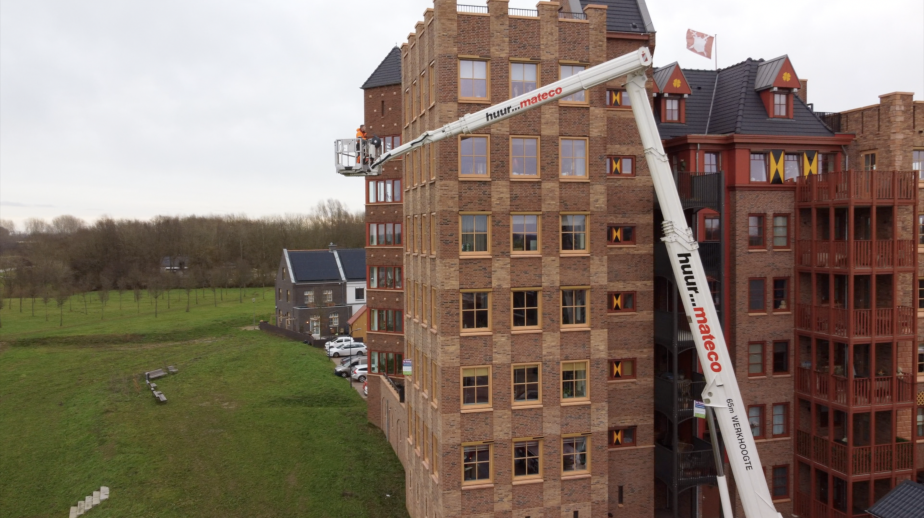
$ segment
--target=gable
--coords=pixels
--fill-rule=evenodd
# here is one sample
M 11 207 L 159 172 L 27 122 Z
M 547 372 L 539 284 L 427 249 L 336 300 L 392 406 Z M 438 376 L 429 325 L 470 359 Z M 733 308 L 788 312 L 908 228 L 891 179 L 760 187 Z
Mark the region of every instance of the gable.
M 785 55 L 760 63 L 758 67 L 754 85 L 755 90 L 760 91 L 772 88 L 801 88 L 801 83 L 796 73 L 792 64 L 787 55 Z
M 680 95 L 688 95 L 692 93 L 689 83 L 678 63 L 675 62 L 658 69 L 654 72 L 655 93 L 662 93 Z

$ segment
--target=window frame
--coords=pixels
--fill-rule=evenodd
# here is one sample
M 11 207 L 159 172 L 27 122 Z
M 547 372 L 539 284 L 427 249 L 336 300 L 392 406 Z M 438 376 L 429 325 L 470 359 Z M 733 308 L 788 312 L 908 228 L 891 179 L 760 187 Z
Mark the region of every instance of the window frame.
M 457 138 L 457 150 L 458 160 L 457 164 L 458 178 L 465 181 L 489 180 L 491 177 L 491 140 L 489 134 L 460 134 Z M 475 139 L 480 138 L 485 139 L 485 174 L 471 173 L 464 173 L 462 169 L 462 160 L 463 156 L 462 149 L 462 141 L 468 139 Z M 474 154 L 474 142 L 473 145 L 473 154 L 464 156 L 479 157 L 480 155 Z
M 476 486 L 493 484 L 494 480 L 494 463 L 493 459 L 494 447 L 493 441 L 489 442 L 485 441 L 469 442 L 460 444 L 461 462 L 461 484 L 463 487 L 468 486 Z M 485 447 L 488 453 L 488 458 L 487 462 L 489 466 L 489 475 L 487 479 L 465 480 L 466 462 L 465 456 L 467 448 L 480 448 Z
M 381 309 L 371 308 L 367 310 L 367 332 L 394 334 L 404 334 L 404 323 L 403 321 L 405 316 L 403 310 Z M 382 313 L 385 315 L 386 329 L 382 330 L 378 329 L 378 313 Z M 387 330 L 388 317 L 387 316 L 390 311 L 393 315 L 392 318 L 394 330 Z
M 511 457 L 512 461 L 511 468 L 511 477 L 514 482 L 530 480 L 542 480 L 544 471 L 544 440 L 540 438 L 527 437 L 525 438 L 516 438 L 512 440 Z M 537 442 L 538 455 L 536 457 L 538 464 L 538 473 L 534 474 L 520 475 L 516 475 L 516 463 L 518 459 L 516 452 L 517 445 L 521 443 L 529 443 L 532 442 Z M 527 460 L 534 457 L 527 456 L 522 458 Z
M 636 157 L 631 155 L 606 155 L 607 173 L 607 178 L 628 178 L 636 176 Z M 629 168 L 630 170 L 628 173 L 624 171 L 625 167 L 622 161 L 626 159 L 630 160 Z M 619 168 L 620 173 L 613 173 L 614 169 L 613 164 L 616 161 L 620 161 Z
M 607 292 L 607 314 L 637 313 L 637 291 L 622 291 L 620 292 Z M 614 309 L 613 296 L 618 294 L 620 296 L 627 295 L 631 295 L 632 304 L 631 308 L 625 308 L 624 306 L 620 309 Z
M 772 99 L 771 105 L 772 107 L 771 118 L 791 118 L 789 111 L 789 102 L 791 93 L 784 91 L 778 91 L 776 92 L 771 92 Z M 780 113 L 778 107 L 782 106 L 782 113 Z M 778 102 L 782 98 L 782 103 Z
M 748 425 L 751 429 L 755 440 L 760 439 L 766 439 L 765 431 L 766 425 L 765 421 L 766 413 L 765 411 L 766 405 L 762 404 L 756 404 L 747 406 L 747 411 Z M 753 434 L 753 427 L 751 424 L 751 409 L 753 408 L 759 409 L 759 412 L 758 434 Z
M 769 170 L 768 166 L 767 153 L 763 152 L 749 152 L 749 183 L 765 184 L 769 182 Z M 754 162 L 756 156 L 760 156 L 763 166 L 763 180 L 755 180 L 753 174 Z
M 591 301 L 591 288 L 588 284 L 584 286 L 561 286 L 559 290 L 560 314 L 561 319 L 560 326 L 560 330 L 577 329 L 589 329 L 591 326 L 591 313 L 590 309 Z M 580 323 L 564 324 L 565 318 L 564 316 L 566 308 L 579 308 L 584 307 L 584 322 Z M 584 291 L 584 302 L 583 306 L 575 304 L 570 306 L 565 306 L 564 301 L 565 291 L 577 292 Z M 571 295 L 574 299 L 574 294 Z
M 590 255 L 590 234 L 589 230 L 590 224 L 590 212 L 563 212 L 559 214 L 559 251 L 560 255 Z M 584 231 L 580 233 L 578 232 L 564 232 L 563 218 L 571 216 L 582 216 L 584 219 Z M 573 249 L 567 250 L 563 247 L 564 236 L 566 233 L 571 235 L 584 234 L 584 247 L 580 249 Z M 574 239 L 572 236 L 572 243 L 574 243 Z
M 710 174 L 714 174 L 718 173 L 721 169 L 720 164 L 720 160 L 721 153 L 717 151 L 705 151 L 703 154 L 703 173 L 707 175 Z M 706 157 L 714 157 L 715 159 L 714 163 L 710 164 Z M 710 166 L 713 166 L 715 170 L 710 172 Z
M 637 225 L 621 224 L 607 224 L 607 247 L 632 247 L 637 246 Z M 614 228 L 626 229 L 627 228 L 631 229 L 632 236 L 632 240 L 623 240 L 619 242 L 613 242 L 610 237 L 612 234 L 611 229 Z
M 436 103 L 436 80 L 435 65 L 435 61 L 431 61 L 429 65 L 429 87 L 430 95 L 429 104 L 428 108 L 433 107 Z
M 772 297 L 771 308 L 774 313 L 791 313 L 791 307 L 790 301 L 791 295 L 791 286 L 790 277 L 774 277 L 772 280 L 772 291 L 771 295 Z M 784 295 L 782 299 L 777 298 L 777 289 L 776 285 L 777 281 L 782 281 L 785 283 L 784 288 Z M 781 308 L 776 307 L 779 299 Z M 782 307 L 784 303 L 786 307 Z
M 459 326 L 460 334 L 465 335 L 486 333 L 490 333 L 493 329 L 492 324 L 492 289 L 465 289 L 459 291 Z M 465 315 L 465 311 L 475 311 L 475 321 L 477 324 L 477 312 L 482 310 L 476 307 L 472 310 L 463 310 L 463 296 L 470 293 L 482 293 L 487 295 L 487 327 L 483 327 L 463 328 Z
M 508 151 L 510 159 L 509 176 L 511 181 L 536 181 L 540 180 L 541 138 L 535 135 L 510 135 L 508 139 Z M 514 174 L 514 157 L 513 144 L 514 139 L 531 140 L 535 140 L 536 144 L 536 174 L 532 175 L 524 174 Z M 523 159 L 530 158 L 524 154 Z
M 874 151 L 870 152 L 861 153 L 861 157 L 863 161 L 863 171 L 873 171 L 877 170 L 877 156 L 876 158 L 877 152 Z
M 542 256 L 542 212 L 510 212 L 510 253 L 512 257 L 521 256 Z M 516 232 L 513 220 L 515 216 L 531 216 L 536 218 L 536 250 L 516 250 L 514 247 L 514 236 L 520 234 L 524 235 L 524 246 L 526 242 L 525 236 L 529 234 L 525 230 L 521 233 Z
M 766 343 L 762 341 L 749 341 L 747 345 L 748 347 L 747 353 L 748 357 L 748 369 L 747 371 L 748 377 L 766 377 Z M 759 357 L 760 361 L 759 362 L 760 372 L 754 371 L 752 372 L 751 367 L 759 364 L 751 360 L 757 353 L 752 352 L 752 346 L 760 346 Z
M 397 222 L 368 223 L 366 226 L 367 231 L 366 242 L 366 246 L 380 248 L 385 247 L 396 248 L 400 248 L 404 247 L 403 241 L 403 228 L 404 222 Z M 378 243 L 378 226 L 382 226 L 383 230 L 381 235 L 386 238 L 384 244 Z M 392 225 L 392 243 L 387 243 L 387 234 L 388 225 Z M 376 243 L 372 242 L 374 236 Z
M 560 369 L 559 376 L 559 396 L 561 400 L 561 405 L 566 406 L 569 404 L 578 404 L 590 401 L 591 384 L 590 383 L 590 360 L 568 360 L 566 361 L 561 361 L 559 365 Z M 565 382 L 575 382 L 584 380 L 584 395 L 568 397 L 565 396 Z M 580 379 L 576 378 L 569 380 L 565 380 L 564 374 L 566 365 L 577 365 L 583 363 L 585 377 Z M 571 369 L 570 372 L 577 372 Z M 575 386 L 575 392 L 577 392 L 576 385 Z
M 492 409 L 493 401 L 493 367 L 489 364 L 484 365 L 462 366 L 458 369 L 460 374 L 459 381 L 459 390 L 460 388 L 459 398 L 460 412 L 464 413 L 467 411 Z M 486 403 L 465 403 L 465 374 L 466 370 L 475 370 L 478 369 L 487 369 L 487 392 L 488 398 Z M 477 402 L 477 389 L 484 385 L 473 385 L 475 392 L 475 397 Z M 474 378 L 478 378 L 476 372 Z
M 467 103 L 490 103 L 491 95 L 491 72 L 490 59 L 477 57 L 459 57 L 457 60 L 457 71 L 456 76 L 458 83 L 457 98 L 458 102 Z M 476 96 L 468 97 L 463 96 L 462 91 L 462 66 L 463 62 L 480 62 L 485 64 L 485 96 L 481 97 Z M 481 80 L 474 77 L 475 73 L 473 65 L 473 74 L 472 81 Z M 473 93 L 475 93 L 475 89 L 473 84 Z
M 682 98 L 679 97 L 675 98 L 666 96 L 662 98 L 663 106 L 662 115 L 663 113 L 662 122 L 667 123 L 682 123 Z M 676 109 L 672 110 L 669 105 L 669 104 L 676 101 Z M 671 112 L 676 111 L 676 118 L 671 118 Z
M 559 181 L 589 181 L 589 157 L 590 153 L 589 146 L 589 138 L 585 137 L 581 137 L 559 136 L 559 142 L 558 165 L 558 172 Z M 584 165 L 583 174 L 565 175 L 563 169 L 564 160 L 576 160 L 580 158 L 572 156 L 567 158 L 563 156 L 562 150 L 564 141 L 580 141 L 584 143 L 584 152 L 583 161 Z
M 607 449 L 611 450 L 614 449 L 637 447 L 638 442 L 637 441 L 637 425 L 632 425 L 630 426 L 620 426 L 609 428 L 607 432 Z M 622 442 L 619 444 L 615 444 L 615 432 L 622 431 L 632 430 L 632 443 L 626 443 Z
M 775 376 L 781 376 L 790 375 L 792 370 L 791 365 L 792 358 L 791 351 L 791 342 L 788 340 L 773 340 L 771 343 L 771 373 Z M 786 348 L 785 351 L 786 359 L 785 366 L 785 370 L 781 371 L 776 371 L 776 361 L 777 351 L 776 349 L 778 344 L 784 344 Z
M 605 107 L 610 109 L 614 109 L 631 110 L 631 99 L 629 98 L 627 90 L 623 89 L 614 88 L 606 89 Z M 611 93 L 617 93 L 620 100 L 624 99 L 630 99 L 630 104 L 625 104 L 620 102 L 620 104 L 611 104 L 610 100 L 611 98 Z
M 637 378 L 637 358 L 626 358 L 624 359 L 610 359 L 607 361 L 608 369 L 608 381 L 632 380 Z M 622 364 L 628 364 L 632 365 L 632 375 L 624 375 L 620 373 L 619 377 L 614 376 L 616 370 L 615 365 L 616 361 Z M 620 370 L 622 369 L 622 365 L 620 365 Z
M 721 216 L 716 214 L 706 214 L 703 218 L 703 242 L 720 242 L 722 237 L 722 227 Z M 710 229 L 708 223 L 712 221 L 717 221 L 719 225 L 714 229 Z M 710 235 L 713 231 L 718 234 L 714 239 L 710 239 Z
M 542 362 L 522 362 L 520 363 L 512 363 L 510 367 L 511 371 L 511 407 L 516 408 L 542 406 L 543 398 L 543 389 Z M 518 401 L 516 398 L 516 389 L 517 385 L 515 373 L 518 368 L 527 368 L 530 367 L 537 367 L 537 389 L 538 397 L 534 400 L 526 400 Z M 524 382 L 519 385 L 529 385 L 533 382 Z
M 590 65 L 586 63 L 574 62 L 560 62 L 558 64 L 558 80 L 561 80 L 567 77 L 571 77 L 576 74 L 587 70 Z M 589 106 L 588 91 L 586 90 L 581 90 L 580 92 L 576 92 L 559 100 L 559 106 Z M 581 67 L 581 70 L 575 71 L 572 70 L 568 76 L 562 76 L 562 67 Z M 579 94 L 583 97 L 581 100 L 571 99 Z
M 543 304 L 543 293 L 541 287 L 528 287 L 526 288 L 511 288 L 511 320 L 510 325 L 512 334 L 542 330 Z M 514 293 L 530 292 L 536 292 L 537 300 L 537 307 L 535 308 L 537 312 L 537 323 L 534 327 L 529 325 L 517 326 L 515 323 L 515 313 L 518 308 L 515 306 Z M 533 308 L 527 306 L 522 306 L 525 311 Z
M 402 204 L 402 179 L 378 179 L 373 177 L 367 180 L 366 199 L 366 204 Z M 391 193 L 392 201 L 387 201 L 388 186 L 391 186 Z M 382 200 L 380 200 L 379 189 L 380 185 L 382 192 L 381 194 Z
M 748 213 L 748 241 L 747 245 L 749 250 L 766 250 L 766 221 L 765 214 L 759 213 Z M 752 241 L 751 229 L 756 227 L 759 231 L 757 238 L 759 238 L 760 242 L 759 244 L 753 244 Z M 759 222 L 757 226 L 751 224 L 751 218 L 758 218 Z
M 771 237 L 771 245 L 774 250 L 791 250 L 790 229 L 791 229 L 790 220 L 791 222 L 790 214 L 786 213 L 787 214 L 773 214 L 771 217 L 771 222 L 773 231 Z M 785 218 L 785 230 L 786 229 L 784 237 L 787 242 L 783 245 L 776 245 L 777 235 L 777 229 L 783 227 L 777 224 L 777 218 Z
M 541 78 L 541 62 L 533 60 L 510 59 L 509 63 L 508 74 L 509 79 L 508 83 L 510 99 L 536 90 L 542 85 Z M 514 93 L 514 82 L 526 83 L 526 81 L 515 81 L 513 71 L 513 67 L 515 64 L 524 65 L 531 65 L 535 67 L 535 87 L 531 90 L 527 90 L 517 94 Z
M 438 228 L 437 219 L 437 212 L 430 213 L 430 232 L 429 236 L 430 242 L 429 248 L 431 257 L 435 257 L 437 254 L 437 245 L 439 241 L 437 238 L 437 232 Z
M 591 453 L 592 449 L 591 440 L 591 435 L 588 433 L 579 433 L 577 434 L 563 434 L 560 441 L 561 471 L 561 478 L 576 476 L 591 475 Z M 579 438 L 584 440 L 584 453 L 586 460 L 583 469 L 579 470 L 574 469 L 570 470 L 565 469 L 566 464 L 565 459 L 565 455 L 579 455 L 579 453 L 565 454 L 565 446 L 566 440 L 576 439 Z
M 773 403 L 771 407 L 770 434 L 773 438 L 786 437 L 790 436 L 790 427 L 789 402 L 784 402 L 782 403 Z M 777 434 L 775 430 L 776 426 L 776 419 L 777 415 L 776 412 L 777 408 L 783 408 L 782 418 L 783 416 L 783 424 L 782 422 L 783 429 L 782 433 Z
M 460 212 L 458 220 L 459 227 L 459 258 L 487 258 L 491 257 L 492 225 L 492 214 L 489 212 Z M 475 231 L 468 233 L 463 233 L 463 218 L 468 216 L 485 216 L 486 233 L 484 232 L 486 243 L 486 250 L 477 250 L 467 251 L 463 250 L 463 236 L 469 234 L 473 235 L 473 247 L 475 242 L 474 238 L 482 233 Z M 478 219 L 473 220 L 473 228 L 477 228 L 474 224 Z
M 790 474 L 790 467 L 787 463 L 786 465 L 775 465 L 771 466 L 770 476 L 771 484 L 771 499 L 776 501 L 789 499 L 791 495 L 789 486 Z M 777 483 L 776 470 L 779 469 L 786 469 L 786 477 L 785 475 L 786 482 L 784 487 L 785 491 L 785 495 L 776 495 L 775 492 L 778 487 Z

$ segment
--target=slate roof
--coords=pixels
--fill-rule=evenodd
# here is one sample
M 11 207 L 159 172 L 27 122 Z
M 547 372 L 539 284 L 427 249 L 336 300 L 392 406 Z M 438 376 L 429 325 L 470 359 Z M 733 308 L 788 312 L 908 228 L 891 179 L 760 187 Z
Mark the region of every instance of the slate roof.
M 672 63 L 655 69 L 653 73 L 653 78 L 657 86 L 658 90 L 664 92 L 666 84 L 673 71 L 674 67 L 678 65 L 677 61 Z
M 905 481 L 896 487 L 866 511 L 876 518 L 920 518 L 924 509 L 924 485 L 919 484 L 912 481 Z
M 361 87 L 361 89 L 366 89 L 391 85 L 400 85 L 402 81 L 401 70 L 401 55 L 400 50 L 396 45 L 389 53 L 378 66 Z
M 686 100 L 686 123 L 658 123 L 659 132 L 664 140 L 680 136 L 698 134 L 722 135 L 727 134 L 811 136 L 829 137 L 835 135 L 797 95 L 793 98 L 793 119 L 774 119 L 769 117 L 755 86 L 759 67 L 765 61 L 749 59 L 718 71 L 682 69 L 693 92 Z
M 288 259 L 295 282 L 343 282 L 334 254 L 325 248 L 324 250 L 283 250 L 288 255 Z M 365 279 L 365 249 L 342 249 L 337 251 L 348 280 Z M 361 276 L 355 277 L 361 271 Z
M 779 74 L 780 70 L 789 56 L 785 55 L 781 56 L 762 63 L 758 66 L 757 76 L 755 82 L 755 88 L 758 90 L 763 90 L 772 87 L 775 80 Z
M 655 32 L 654 26 L 651 20 L 645 0 L 580 0 L 582 7 L 592 4 L 607 6 L 607 32 L 613 32 L 644 33 Z

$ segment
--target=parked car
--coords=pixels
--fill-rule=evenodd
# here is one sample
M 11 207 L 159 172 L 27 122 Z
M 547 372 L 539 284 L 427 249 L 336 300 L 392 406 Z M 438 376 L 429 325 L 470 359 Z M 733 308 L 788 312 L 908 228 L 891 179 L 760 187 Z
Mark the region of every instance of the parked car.
M 366 382 L 367 368 L 367 364 L 361 364 L 356 366 L 352 372 L 352 380 L 362 382 Z
M 368 396 L 368 382 L 366 381 L 364 382 L 363 383 L 363 394 L 364 396 Z
M 338 347 L 346 344 L 357 343 L 363 343 L 353 339 L 354 338 L 350 336 L 341 336 L 329 341 L 325 342 L 325 350 L 329 350 L 334 347 Z
M 351 372 L 353 368 L 360 364 L 366 364 L 366 359 L 364 356 L 358 355 L 344 358 L 334 370 L 335 374 L 342 377 L 347 377 Z
M 342 345 L 333 347 L 328 351 L 329 355 L 336 358 L 346 356 L 360 355 L 365 356 L 367 351 L 365 344 L 358 342 L 352 342 L 354 343 L 342 344 Z

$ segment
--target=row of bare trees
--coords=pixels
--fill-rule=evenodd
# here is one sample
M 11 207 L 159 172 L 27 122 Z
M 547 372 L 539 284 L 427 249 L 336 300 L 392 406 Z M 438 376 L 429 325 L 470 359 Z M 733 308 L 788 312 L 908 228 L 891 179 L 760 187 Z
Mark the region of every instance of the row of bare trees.
M 363 213 L 350 213 L 338 200 L 320 202 L 310 213 L 251 219 L 238 215 L 219 216 L 157 217 L 149 221 L 103 218 L 90 225 L 72 216 L 61 216 L 49 222 L 30 218 L 19 232 L 10 221 L 0 221 L 0 274 L 2 278 L 0 304 L 10 305 L 17 298 L 20 312 L 26 307 L 35 316 L 35 300 L 42 300 L 46 309 L 52 300 L 56 302 L 62 317 L 65 303 L 74 295 L 82 294 L 86 311 L 86 293 L 96 291 L 105 312 L 110 290 L 118 291 L 120 304 L 124 293 L 131 292 L 140 312 L 140 301 L 145 290 L 154 300 L 155 309 L 161 294 L 170 290 L 185 290 L 188 312 L 190 299 L 200 289 L 211 289 L 215 305 L 226 288 L 272 285 L 282 249 L 320 249 L 334 243 L 343 248 L 364 247 Z M 241 303 L 243 290 L 238 290 Z

